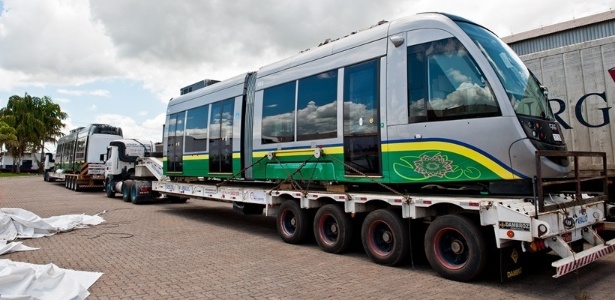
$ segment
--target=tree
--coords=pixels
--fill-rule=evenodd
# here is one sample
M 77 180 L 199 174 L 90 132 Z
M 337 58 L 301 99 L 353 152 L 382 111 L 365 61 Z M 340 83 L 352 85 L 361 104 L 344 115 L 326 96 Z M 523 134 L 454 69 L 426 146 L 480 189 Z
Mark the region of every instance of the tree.
M 14 129 L 4 122 L 0 121 L 0 160 L 1 162 L 4 155 L 4 151 L 5 145 L 7 148 L 16 144 L 17 142 L 17 138 L 15 134 L 16 133 L 15 129 Z
M 65 125 L 62 121 L 67 118 L 67 114 L 61 110 L 60 106 L 52 101 L 51 97 L 45 96 L 39 102 L 40 111 L 38 111 L 39 115 L 39 120 L 41 120 L 43 124 L 42 130 L 39 136 L 40 143 L 41 159 L 44 157 L 44 144 L 47 142 L 55 143 L 57 139 L 63 135 L 62 130 Z
M 0 109 L 0 121 L 3 121 L 15 130 L 15 135 L 18 141 L 11 145 L 7 145 L 7 150 L 15 159 L 15 165 L 20 167 L 22 158 L 26 152 L 36 153 L 39 149 L 44 149 L 44 142 L 55 142 L 55 138 L 62 135 L 61 130 L 65 125 L 61 122 L 67 117 L 66 113 L 62 112 L 59 105 L 55 104 L 49 97 L 39 98 L 25 94 L 23 98 L 16 95 L 10 97 L 6 107 Z M 17 168 L 16 172 L 20 172 L 19 168 Z

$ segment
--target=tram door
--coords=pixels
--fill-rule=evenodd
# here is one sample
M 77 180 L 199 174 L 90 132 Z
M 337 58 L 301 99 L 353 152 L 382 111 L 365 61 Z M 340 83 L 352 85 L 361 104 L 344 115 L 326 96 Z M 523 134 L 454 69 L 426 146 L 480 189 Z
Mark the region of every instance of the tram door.
M 232 161 L 233 163 L 233 126 L 234 104 L 234 98 L 212 104 L 210 123 L 209 150 L 209 173 L 232 173 L 233 169 Z
M 345 171 L 346 175 L 359 175 L 364 174 L 377 176 L 381 175 L 381 154 L 379 126 L 379 59 L 373 60 L 346 67 L 344 73 L 344 109 L 343 113 L 344 147 L 344 160 L 346 164 Z
M 183 172 L 183 132 L 184 128 L 185 112 L 181 112 L 179 113 L 171 114 L 169 118 L 168 127 L 167 159 L 168 163 L 167 168 L 168 172 Z

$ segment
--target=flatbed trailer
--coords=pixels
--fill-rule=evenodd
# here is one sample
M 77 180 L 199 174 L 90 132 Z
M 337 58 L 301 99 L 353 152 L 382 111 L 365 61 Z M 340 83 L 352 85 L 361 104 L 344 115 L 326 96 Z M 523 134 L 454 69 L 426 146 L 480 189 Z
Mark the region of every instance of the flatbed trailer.
M 503 281 L 520 275 L 523 271 L 522 260 L 523 253 L 553 251 L 562 258 L 552 263 L 555 270 L 553 277 L 563 276 L 615 251 L 615 239 L 605 241 L 599 234 L 605 227 L 607 193 L 582 191 L 583 182 L 594 180 L 606 180 L 605 176 L 590 178 L 572 178 L 556 181 L 545 181 L 537 176 L 536 196 L 443 195 L 421 194 L 406 195 L 392 190 L 377 193 L 344 191 L 299 189 L 291 184 L 276 184 L 222 181 L 215 183 L 202 178 L 193 182 L 174 182 L 165 177 L 137 187 L 135 198 L 141 197 L 138 192 L 155 193 L 173 199 L 200 199 L 233 202 L 235 210 L 247 214 L 253 213 L 276 217 L 278 232 L 286 243 L 300 243 L 313 231 L 321 250 L 333 253 L 341 253 L 351 241 L 353 219 L 362 219 L 361 237 L 366 253 L 374 262 L 387 265 L 395 265 L 409 256 L 410 243 L 423 242 L 425 253 L 436 271 L 446 278 L 462 281 L 470 280 L 486 266 L 486 256 L 499 257 L 500 276 Z M 536 156 L 572 156 L 575 163 L 581 155 L 604 157 L 604 154 L 566 152 L 540 151 Z M 572 183 L 579 189 L 558 193 L 549 191 L 554 185 Z M 413 227 L 424 227 L 428 229 L 421 235 L 412 236 Z M 315 155 L 324 155 L 324 150 L 315 150 Z M 141 164 L 156 158 L 146 158 Z

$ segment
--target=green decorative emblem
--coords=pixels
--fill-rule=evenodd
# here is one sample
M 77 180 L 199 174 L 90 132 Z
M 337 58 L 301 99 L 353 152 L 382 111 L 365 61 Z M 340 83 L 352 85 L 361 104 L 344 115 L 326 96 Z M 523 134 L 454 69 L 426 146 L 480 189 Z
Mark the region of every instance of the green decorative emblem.
M 454 153 L 438 151 L 424 151 L 413 155 L 407 155 L 399 157 L 397 161 L 393 163 L 393 170 L 397 176 L 407 180 L 414 181 L 440 182 L 445 181 L 474 180 L 480 179 L 483 174 L 477 167 L 481 167 L 472 160 Z M 483 170 L 490 173 L 488 169 Z
M 433 156 L 425 155 L 421 155 L 420 159 L 414 162 L 415 172 L 419 173 L 427 177 L 437 177 L 442 178 L 448 173 L 453 171 L 452 165 L 453 161 L 447 159 L 439 153 Z

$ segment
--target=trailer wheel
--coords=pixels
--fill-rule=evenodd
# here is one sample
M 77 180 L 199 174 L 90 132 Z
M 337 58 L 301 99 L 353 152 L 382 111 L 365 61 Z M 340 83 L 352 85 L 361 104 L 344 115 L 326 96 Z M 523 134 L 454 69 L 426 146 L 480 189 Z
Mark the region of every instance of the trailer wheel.
M 479 226 L 473 222 L 468 217 L 461 215 L 445 215 L 434 220 L 428 227 L 425 235 L 424 246 L 425 252 L 428 260 L 433 269 L 443 277 L 449 279 L 459 281 L 468 281 L 476 277 L 484 270 L 487 260 L 487 247 L 485 238 L 483 233 Z
M 352 221 L 348 215 L 338 206 L 333 204 L 327 204 L 318 209 L 314 219 L 313 227 L 315 239 L 322 250 L 331 253 L 341 253 L 347 250 L 352 241 L 353 231 Z
M 281 204 L 277 216 L 277 230 L 283 241 L 292 244 L 298 244 L 304 242 L 310 233 L 311 226 L 311 222 L 308 211 L 302 210 L 297 202 L 293 200 L 287 200 Z
M 364 249 L 370 259 L 376 263 L 391 266 L 400 264 L 407 258 L 410 248 L 408 227 L 396 211 L 385 209 L 379 209 L 369 213 L 366 217 L 363 223 L 361 233 L 361 238 Z
M 67 177 L 66 176 L 64 180 L 65 186 L 65 188 L 69 189 L 68 188 L 68 184 L 69 178 Z
M 122 184 L 122 197 L 123 201 L 128 202 L 131 200 L 130 197 L 130 193 L 133 182 L 132 180 L 125 180 Z
M 81 190 L 80 187 L 79 183 L 77 178 L 75 177 L 73 180 L 73 190 L 75 191 L 79 191 Z
M 115 184 L 113 180 L 109 179 L 110 180 L 107 180 L 105 187 L 106 196 L 109 198 L 115 198 L 115 193 L 114 186 Z

